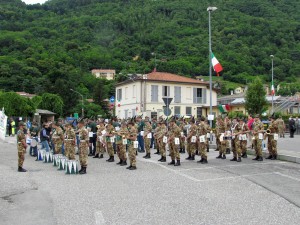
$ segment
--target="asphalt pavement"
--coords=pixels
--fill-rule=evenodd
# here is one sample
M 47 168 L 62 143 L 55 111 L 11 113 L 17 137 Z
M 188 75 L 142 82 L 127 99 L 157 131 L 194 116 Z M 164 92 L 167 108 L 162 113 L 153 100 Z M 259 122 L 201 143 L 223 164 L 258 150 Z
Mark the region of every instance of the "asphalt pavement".
M 165 163 L 157 162 L 160 156 L 152 154 L 150 160 L 142 159 L 143 154 L 138 154 L 137 171 L 130 171 L 113 163 L 109 163 L 102 159 L 94 159 L 89 156 L 89 164 L 86 175 L 67 175 L 52 165 L 41 162 L 26 154 L 24 166 L 29 172 L 23 173 L 17 173 L 17 151 L 13 139 L 8 138 L 7 143 L 0 142 L 0 225 L 11 225 L 60 224 L 64 225 L 135 224 L 251 224 L 284 224 L 288 225 L 299 224 L 300 212 L 300 165 L 295 163 L 266 160 L 259 162 L 251 160 L 252 156 L 240 163 L 228 161 L 232 156 L 228 154 L 226 160 L 216 159 L 217 152 L 211 150 L 208 154 L 208 165 L 202 165 L 194 161 L 183 160 L 187 155 L 181 155 L 183 164 L 179 167 L 169 166 Z M 299 139 L 294 139 L 296 144 L 300 144 Z M 287 140 L 283 147 L 289 144 Z

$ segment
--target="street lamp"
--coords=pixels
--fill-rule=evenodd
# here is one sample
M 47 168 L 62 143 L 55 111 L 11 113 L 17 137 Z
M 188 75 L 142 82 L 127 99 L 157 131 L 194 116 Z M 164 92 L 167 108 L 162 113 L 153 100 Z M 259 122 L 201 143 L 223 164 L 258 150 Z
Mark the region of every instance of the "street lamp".
M 271 72 L 272 70 L 271 74 L 272 72 L 272 76 L 271 80 L 272 78 L 272 82 L 271 86 L 272 84 L 271 88 L 272 102 L 272 111 L 271 111 L 273 115 L 274 111 L 274 94 L 272 93 L 274 86 L 273 80 L 274 78 L 273 68 L 274 66 L 274 55 L 270 55 L 272 64 L 272 67 Z M 275 94 L 275 91 L 274 92 Z
M 209 76 L 210 94 L 210 115 L 212 115 L 212 63 L 211 59 L 212 57 L 212 53 L 211 44 L 212 46 L 211 39 L 211 12 L 217 10 L 217 7 L 213 7 L 209 6 L 207 9 L 209 16 Z M 210 120 L 210 127 L 212 127 L 212 120 Z
M 82 117 L 84 117 L 84 102 L 83 95 L 80 93 L 72 89 L 69 90 L 80 95 L 82 99 Z

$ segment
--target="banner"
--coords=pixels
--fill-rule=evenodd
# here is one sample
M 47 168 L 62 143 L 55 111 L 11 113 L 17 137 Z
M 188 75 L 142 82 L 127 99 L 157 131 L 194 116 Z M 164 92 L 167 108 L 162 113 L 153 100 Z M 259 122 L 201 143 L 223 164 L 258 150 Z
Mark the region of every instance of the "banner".
M 0 140 L 4 141 L 5 139 L 6 134 L 7 122 L 7 117 L 4 113 L 4 111 L 0 111 Z

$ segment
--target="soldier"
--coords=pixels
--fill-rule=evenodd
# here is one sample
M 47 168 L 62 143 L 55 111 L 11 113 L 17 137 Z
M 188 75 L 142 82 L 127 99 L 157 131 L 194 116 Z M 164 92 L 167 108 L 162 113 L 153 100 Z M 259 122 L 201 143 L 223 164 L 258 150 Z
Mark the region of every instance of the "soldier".
M 280 137 L 283 138 L 285 137 L 285 124 L 282 118 L 282 116 L 280 116 L 277 120 L 278 128 Z
M 54 122 L 52 125 L 52 126 L 55 130 L 52 136 L 52 139 L 55 146 L 54 149 L 54 154 L 62 154 L 62 145 L 64 141 L 64 134 L 62 129 L 59 125 L 58 122 Z
M 89 137 L 87 129 L 85 129 L 83 120 L 82 120 L 78 122 L 78 130 L 80 143 L 79 146 L 79 159 L 81 167 L 80 171 L 78 172 L 81 174 L 86 174 L 87 165 L 88 161 L 89 141 Z
M 144 143 L 143 135 L 142 135 L 143 133 L 145 124 L 143 120 L 142 121 L 142 116 L 138 116 L 137 118 L 137 122 L 138 138 L 139 147 L 138 151 L 142 153 L 145 152 Z
M 152 128 L 151 123 L 150 125 L 149 119 L 145 119 L 144 136 L 143 134 L 144 143 L 146 151 L 146 155 L 142 158 L 149 159 L 147 158 L 151 158 L 150 145 L 150 141 L 152 137 L 152 135 L 151 138 L 148 138 L 148 135 L 151 135 Z
M 158 122 L 153 134 L 155 144 L 157 151 L 157 152 L 153 154 L 160 154 L 160 145 L 158 137 L 159 132 L 160 133 L 161 128 L 161 124 L 162 123 Z
M 110 162 L 114 162 L 114 152 L 113 147 L 114 139 L 113 139 L 115 131 L 114 132 L 114 128 L 112 124 L 112 123 L 111 119 L 107 125 L 106 130 L 106 137 L 107 149 L 109 157 L 109 159 L 105 161 Z
M 278 138 L 278 124 L 274 117 L 272 115 L 269 119 L 269 125 L 268 129 L 270 132 L 271 133 L 267 134 L 268 141 L 268 145 L 269 157 L 265 158 L 267 159 L 276 160 L 277 158 L 277 138 L 274 137 L 277 136 Z
M 116 146 L 117 154 L 120 160 L 117 164 L 118 165 L 123 165 L 121 166 L 127 165 L 126 159 L 127 161 L 126 152 L 126 143 L 124 146 L 123 142 L 123 138 L 124 140 L 128 134 L 128 129 L 125 121 L 124 121 L 122 122 L 121 123 L 121 128 L 116 133 Z
M 180 118 L 180 120 L 179 127 L 181 131 L 180 144 L 180 151 L 178 152 L 183 153 L 185 153 L 185 140 L 186 136 L 184 135 L 185 125 L 185 121 L 184 123 L 183 118 Z
M 197 133 L 197 125 L 196 127 L 194 118 L 191 118 L 190 123 L 189 134 L 188 132 L 187 139 L 187 143 L 188 147 L 187 148 L 189 156 L 186 160 L 195 160 L 196 145 Z
M 211 128 L 209 123 L 207 119 L 205 119 L 205 126 L 207 133 L 206 144 L 207 152 L 209 152 L 209 145 L 210 137 L 212 137 Z
M 225 125 L 225 129 L 226 131 L 230 131 L 230 130 L 232 123 L 228 116 L 226 116 L 224 120 Z M 229 140 L 226 140 L 226 154 L 230 154 L 230 145 Z
M 134 148 L 134 141 L 138 140 L 137 139 L 137 132 L 138 132 L 134 126 L 134 123 L 131 119 L 128 124 L 128 133 L 127 137 L 128 145 L 128 156 L 130 160 L 130 166 L 125 169 L 134 170 L 136 170 L 137 169 L 136 164 L 136 150 Z
M 208 132 L 207 129 L 207 124 L 205 124 L 205 118 L 203 117 L 200 118 L 200 123 L 198 127 L 197 133 L 199 137 L 197 141 L 199 142 L 199 146 L 200 152 L 201 160 L 197 161 L 200 163 L 204 164 L 208 163 L 207 158 L 207 151 L 206 147 L 207 143 L 206 141 L 207 137 L 206 137 Z
M 68 157 L 69 160 L 75 160 L 75 151 L 76 139 L 76 135 L 74 130 L 71 124 L 67 123 L 65 126 L 66 131 L 65 132 L 64 147 L 65 145 L 65 156 Z
M 255 158 L 252 160 L 263 161 L 262 154 L 262 142 L 263 138 L 264 126 L 262 122 L 261 122 L 258 113 L 255 117 L 253 124 L 253 144 L 256 154 L 256 158 Z
M 221 116 L 218 116 L 216 124 L 216 137 L 218 142 L 219 140 L 219 147 L 218 145 L 219 151 L 219 156 L 215 158 L 222 159 L 226 159 L 225 151 L 226 145 L 226 141 L 224 140 L 225 126 L 224 122 L 223 121 Z
M 17 138 L 18 160 L 18 172 L 25 172 L 28 170 L 23 169 L 23 164 L 25 159 L 25 155 L 27 147 L 26 140 L 24 132 L 25 124 L 24 122 L 19 122 L 19 129 L 17 133 Z
M 237 119 L 235 118 L 232 123 L 231 132 L 232 130 L 232 139 L 231 141 L 232 145 L 233 159 L 229 160 L 231 161 L 234 161 L 241 162 L 241 157 L 240 140 L 240 129 L 241 131 L 238 121 L 240 119 Z
M 244 121 L 242 118 L 239 122 L 240 129 L 240 133 L 242 136 L 242 140 L 240 140 L 240 146 L 242 155 L 240 156 L 243 158 L 247 158 L 247 142 L 248 138 L 247 135 L 250 131 L 248 126 Z
M 94 156 L 96 151 L 97 132 L 97 129 L 96 124 L 93 120 L 89 119 L 88 122 L 87 127 L 89 131 L 90 132 L 92 133 L 90 137 L 89 138 L 89 152 L 88 156 Z
M 153 154 L 159 154 L 159 150 L 156 141 L 155 143 L 154 133 L 157 126 L 157 121 L 155 117 L 153 117 L 151 123 L 152 129 L 151 133 L 152 133 L 151 143 L 150 144 L 150 148 L 154 148 L 152 149 L 156 148 L 157 152 Z
M 167 132 L 167 128 L 165 122 L 162 120 L 159 121 L 160 126 L 160 130 L 158 131 L 157 138 L 159 146 L 161 157 L 158 161 L 162 162 L 166 162 L 166 143 L 163 142 L 163 138 L 166 134 Z
M 180 144 L 180 128 L 175 124 L 175 120 L 173 117 L 170 121 L 169 125 L 170 125 L 168 133 L 168 142 L 170 151 L 170 155 L 172 160 L 168 165 L 180 166 L 180 156 L 179 149 L 178 149 Z M 175 142 L 175 138 L 178 138 L 179 144 L 179 145 L 176 145 Z M 175 157 L 177 160 L 176 164 L 175 162 Z
M 103 155 L 105 151 L 105 139 L 103 134 L 101 133 L 105 130 L 104 121 L 101 120 L 97 126 L 98 130 L 97 129 L 97 134 L 96 149 L 96 153 L 94 157 L 92 158 L 103 158 Z

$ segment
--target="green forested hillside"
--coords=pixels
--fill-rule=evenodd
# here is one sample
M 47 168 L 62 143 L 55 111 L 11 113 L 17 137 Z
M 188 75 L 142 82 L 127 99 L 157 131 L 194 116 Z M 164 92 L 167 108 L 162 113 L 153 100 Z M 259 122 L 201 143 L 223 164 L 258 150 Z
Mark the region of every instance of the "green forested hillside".
M 47 92 L 60 94 L 64 98 L 66 112 L 70 111 L 76 100 L 71 98 L 68 89 L 73 88 L 88 97 L 93 97 L 100 85 L 88 72 L 93 68 L 115 68 L 120 75 L 118 79 L 124 79 L 125 73 L 139 73 L 150 72 L 155 66 L 155 54 L 157 61 L 157 70 L 171 72 L 187 76 L 208 75 L 208 15 L 206 8 L 211 4 L 218 7 L 218 10 L 212 13 L 212 45 L 213 51 L 225 70 L 222 75 L 225 80 L 241 83 L 249 82 L 256 76 L 260 76 L 268 83 L 271 78 L 271 54 L 275 55 L 274 62 L 275 85 L 281 82 L 295 82 L 299 76 L 300 66 L 300 0 L 217 0 L 213 1 L 197 0 L 51 0 L 42 5 L 26 5 L 19 0 L 0 0 L 0 90 L 22 90 L 32 93 L 40 93 Z

